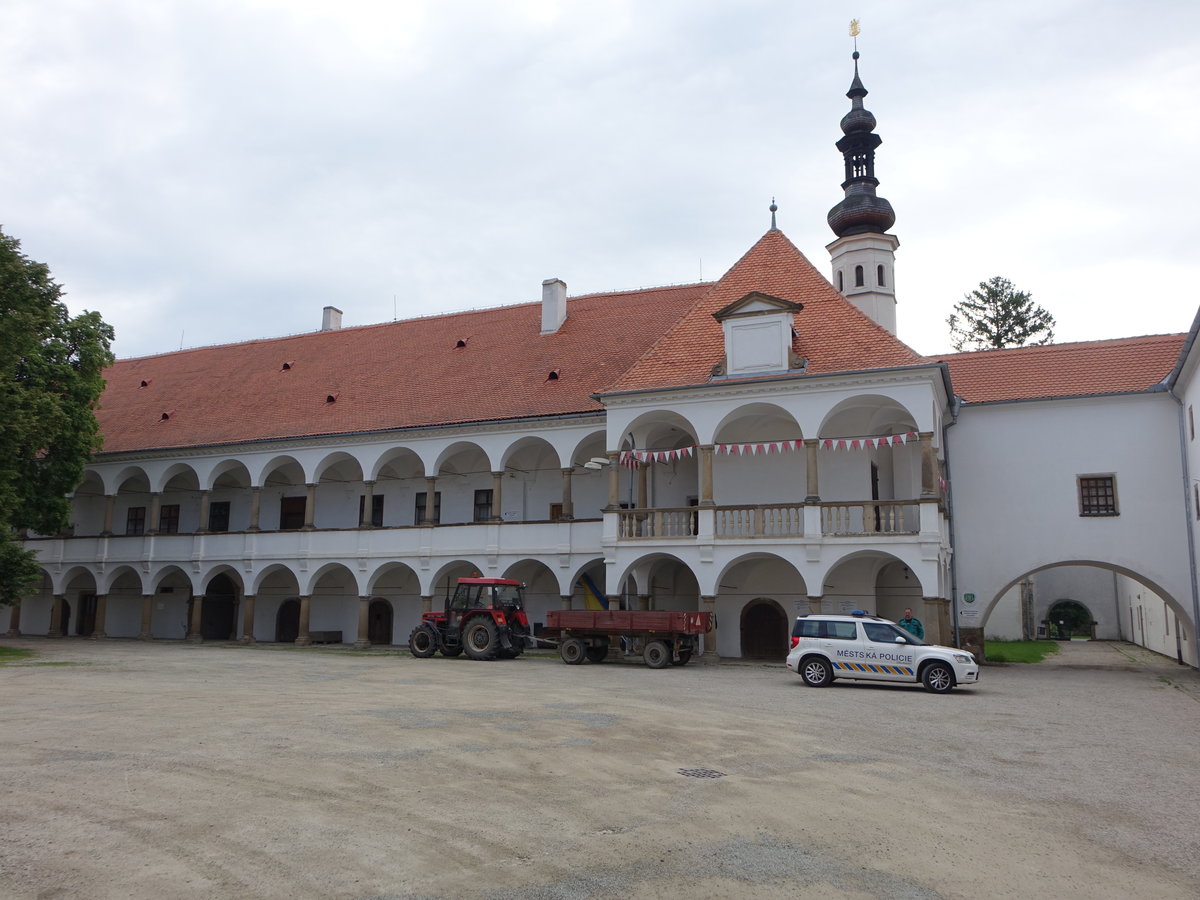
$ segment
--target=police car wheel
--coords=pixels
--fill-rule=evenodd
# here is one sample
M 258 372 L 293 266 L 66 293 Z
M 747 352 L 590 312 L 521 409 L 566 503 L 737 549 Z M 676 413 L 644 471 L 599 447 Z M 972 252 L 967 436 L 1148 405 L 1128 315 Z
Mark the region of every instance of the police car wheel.
M 813 687 L 823 687 L 828 685 L 833 681 L 832 669 L 826 660 L 814 657 L 802 661 L 800 668 L 800 674 L 806 685 Z
M 945 693 L 951 690 L 955 684 L 955 680 L 953 672 L 949 666 L 943 663 L 936 662 L 926 667 L 922 674 L 922 683 L 927 690 L 936 693 Z

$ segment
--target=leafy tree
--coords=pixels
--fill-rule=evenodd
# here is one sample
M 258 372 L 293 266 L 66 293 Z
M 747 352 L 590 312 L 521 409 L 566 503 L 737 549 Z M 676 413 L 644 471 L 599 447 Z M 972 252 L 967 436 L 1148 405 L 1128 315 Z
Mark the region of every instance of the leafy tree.
M 16 539 L 19 532 L 27 528 L 42 534 L 55 534 L 68 524 L 70 505 L 66 495 L 76 487 L 93 452 L 100 448 L 101 437 L 94 412 L 105 383 L 101 373 L 114 360 L 110 347 L 114 330 L 93 311 L 71 317 L 47 266 L 28 259 L 20 250 L 20 242 L 0 230 L 0 604 L 12 604 L 35 585 L 41 573 L 34 554 L 25 550 Z
M 1055 320 L 1049 312 L 1034 303 L 1029 292 L 1017 291 L 1009 280 L 996 276 L 964 296 L 964 300 L 955 305 L 956 312 L 950 315 L 947 322 L 950 327 L 952 343 L 956 350 L 983 350 L 1046 344 L 1053 341 Z

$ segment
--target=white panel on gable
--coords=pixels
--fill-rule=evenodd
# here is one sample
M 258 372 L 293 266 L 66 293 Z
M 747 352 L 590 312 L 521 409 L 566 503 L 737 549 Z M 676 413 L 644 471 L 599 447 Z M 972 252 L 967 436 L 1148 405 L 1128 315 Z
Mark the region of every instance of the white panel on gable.
M 783 315 L 749 321 L 730 321 L 727 325 L 727 341 L 728 371 L 730 375 L 787 369 L 787 346 L 783 338 L 788 330 Z

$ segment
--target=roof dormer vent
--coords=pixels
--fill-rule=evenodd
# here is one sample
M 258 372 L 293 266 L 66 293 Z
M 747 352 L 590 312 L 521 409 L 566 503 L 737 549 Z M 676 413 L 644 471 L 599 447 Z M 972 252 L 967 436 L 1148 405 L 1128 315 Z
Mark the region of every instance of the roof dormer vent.
M 549 372 L 546 380 L 549 381 L 559 380 L 560 376 L 560 370 L 556 369 Z
M 294 365 L 294 361 L 284 361 L 281 367 L 281 371 L 290 371 Z
M 336 402 L 340 395 L 340 392 L 335 392 L 328 393 L 325 403 L 330 404 Z
M 467 339 L 463 339 L 459 338 L 455 345 L 456 349 L 466 348 L 467 344 Z
M 139 388 L 146 388 L 152 383 L 152 379 L 144 379 L 140 381 Z
M 173 409 L 162 412 L 160 417 L 160 421 L 168 421 L 174 414 L 176 410 Z

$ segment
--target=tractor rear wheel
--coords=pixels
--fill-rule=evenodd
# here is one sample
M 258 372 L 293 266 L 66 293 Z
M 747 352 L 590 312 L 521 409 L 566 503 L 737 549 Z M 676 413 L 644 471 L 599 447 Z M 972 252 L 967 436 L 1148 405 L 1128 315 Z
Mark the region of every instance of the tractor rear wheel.
M 571 665 L 578 665 L 583 663 L 587 658 L 587 647 L 581 639 L 576 637 L 571 637 L 564 639 L 560 645 L 560 656 L 564 663 Z
M 437 650 L 437 633 L 429 624 L 423 624 L 416 627 L 410 634 L 408 645 L 413 656 L 417 658 L 428 658 L 433 656 Z
M 497 657 L 499 643 L 496 625 L 490 618 L 481 616 L 470 620 L 463 633 L 463 643 L 467 656 L 474 660 L 492 660 Z
M 658 669 L 667 667 L 671 664 L 672 654 L 666 643 L 659 640 L 655 640 L 646 643 L 643 654 L 647 667 Z

